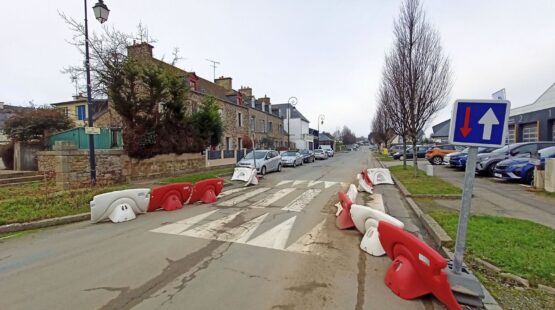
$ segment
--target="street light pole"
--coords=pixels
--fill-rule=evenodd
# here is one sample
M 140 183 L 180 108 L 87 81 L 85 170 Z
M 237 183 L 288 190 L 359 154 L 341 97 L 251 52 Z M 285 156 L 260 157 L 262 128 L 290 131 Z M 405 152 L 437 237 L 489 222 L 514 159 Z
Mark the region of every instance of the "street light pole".
M 318 122 L 317 120 L 318 126 L 318 148 L 320 145 L 320 122 L 323 126 L 323 124 L 325 117 L 323 114 L 320 114 L 318 117 Z
M 91 89 L 90 64 L 89 47 L 88 27 L 87 0 L 84 0 L 85 20 L 85 62 L 86 72 L 87 94 L 87 102 L 88 124 L 89 128 L 93 127 L 93 108 Z M 95 154 L 94 135 L 89 133 L 89 153 L 90 175 L 92 185 L 96 185 L 96 165 Z M 109 13 L 107 6 L 103 2 L 103 0 L 99 0 L 93 8 L 95 16 L 101 24 L 107 20 Z
M 290 150 L 290 112 L 291 114 L 290 107 L 293 106 L 293 107 L 297 104 L 297 100 L 298 101 L 296 97 L 290 97 L 288 100 L 287 110 L 288 136 L 288 150 Z

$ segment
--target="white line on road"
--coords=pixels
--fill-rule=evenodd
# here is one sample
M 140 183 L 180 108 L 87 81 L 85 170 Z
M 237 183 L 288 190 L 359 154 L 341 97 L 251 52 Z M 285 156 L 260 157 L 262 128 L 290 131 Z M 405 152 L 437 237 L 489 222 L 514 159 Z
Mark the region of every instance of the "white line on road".
M 294 216 L 285 221 L 251 240 L 247 244 L 255 246 L 277 249 L 283 250 L 285 247 L 296 218 L 296 216 Z
M 222 198 L 242 191 L 247 189 L 247 187 L 240 187 L 242 188 L 237 188 L 225 191 L 220 193 L 220 196 L 219 194 L 218 198 Z
M 311 181 L 308 183 L 308 187 L 311 187 L 318 184 L 322 183 L 324 181 Z
M 300 212 L 301 211 L 322 191 L 319 189 L 308 189 L 283 208 L 281 210 Z
M 252 220 L 245 223 L 237 227 L 233 228 L 228 231 L 224 232 L 219 236 L 218 235 L 218 240 L 223 241 L 229 242 L 244 243 L 248 241 L 252 235 L 269 214 L 267 213 L 257 217 Z
M 302 236 L 296 241 L 289 246 L 288 246 L 286 250 L 289 251 L 303 253 L 309 253 L 313 251 L 315 246 L 316 246 L 315 242 L 320 233 L 321 232 L 326 221 L 326 219 L 324 219 L 312 229 L 309 233 Z
M 233 206 L 239 203 L 257 195 L 270 189 L 271 188 L 262 187 L 234 198 L 228 200 L 218 204 L 220 206 Z
M 189 218 L 179 221 L 175 223 L 165 225 L 155 229 L 151 230 L 151 232 L 171 234 L 179 234 L 193 226 L 202 221 L 219 210 L 215 210 L 211 211 Z
M 252 205 L 251 204 L 251 208 L 263 208 L 268 206 L 292 192 L 295 191 L 295 188 L 286 188 L 278 191 L 263 199 L 256 202 Z
M 226 224 L 234 220 L 239 214 L 244 211 L 240 211 L 233 214 L 224 217 L 220 219 L 209 222 L 203 225 L 198 226 L 192 229 L 184 231 L 179 235 L 184 235 L 186 236 L 207 239 L 217 239 L 219 234 L 221 234 L 224 229 Z
M 280 182 L 275 186 L 279 186 L 287 184 L 293 182 L 292 180 L 284 180 Z
M 336 184 L 337 184 L 337 182 L 325 181 L 324 184 L 324 188 L 326 189 Z
M 306 180 L 298 180 L 293 182 L 293 186 L 294 186 L 307 182 Z

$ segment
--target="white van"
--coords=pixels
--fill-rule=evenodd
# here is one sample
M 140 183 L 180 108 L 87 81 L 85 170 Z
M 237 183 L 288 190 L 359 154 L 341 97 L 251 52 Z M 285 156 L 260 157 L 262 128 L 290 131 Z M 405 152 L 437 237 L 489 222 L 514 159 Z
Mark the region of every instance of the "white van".
M 327 154 L 329 157 L 333 157 L 334 155 L 334 151 L 331 147 L 330 145 L 320 145 L 319 148 L 320 149 L 324 150 Z

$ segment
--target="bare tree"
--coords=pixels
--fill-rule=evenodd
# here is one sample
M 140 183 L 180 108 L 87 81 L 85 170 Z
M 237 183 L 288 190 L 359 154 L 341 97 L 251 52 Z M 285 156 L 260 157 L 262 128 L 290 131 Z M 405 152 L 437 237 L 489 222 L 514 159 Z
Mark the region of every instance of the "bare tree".
M 418 175 L 416 148 L 417 140 L 419 132 L 424 129 L 433 116 L 444 107 L 449 96 L 451 88 L 451 74 L 448 56 L 444 56 L 439 34 L 428 22 L 419 0 L 406 0 L 400 10 L 400 14 L 394 25 L 395 42 L 393 48 L 387 57 L 384 72 L 384 83 L 387 94 L 396 107 L 405 112 L 407 137 L 412 143 L 414 155 L 413 159 L 415 176 Z M 398 114 L 393 113 L 393 117 Z
M 378 107 L 377 112 L 372 121 L 372 131 L 373 137 L 375 142 L 381 145 L 383 144 L 386 149 L 390 144 L 395 135 L 392 129 L 391 119 L 388 115 L 382 104 L 379 104 Z

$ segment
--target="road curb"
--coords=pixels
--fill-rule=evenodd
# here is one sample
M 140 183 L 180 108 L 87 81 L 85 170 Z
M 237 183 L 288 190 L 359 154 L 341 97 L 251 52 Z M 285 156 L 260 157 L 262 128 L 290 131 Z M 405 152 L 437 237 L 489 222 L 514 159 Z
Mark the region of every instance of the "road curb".
M 0 233 L 8 233 L 41 228 L 59 225 L 73 223 L 88 220 L 90 219 L 90 213 L 83 213 L 81 214 L 73 215 L 42 220 L 22 223 L 18 223 L 8 224 L 0 226 Z

